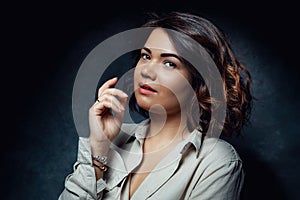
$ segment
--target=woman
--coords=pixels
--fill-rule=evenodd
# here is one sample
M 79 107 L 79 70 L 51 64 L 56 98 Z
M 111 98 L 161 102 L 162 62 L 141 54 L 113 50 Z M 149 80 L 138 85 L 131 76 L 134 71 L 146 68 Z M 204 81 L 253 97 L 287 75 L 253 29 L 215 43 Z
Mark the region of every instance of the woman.
M 167 15 L 152 19 L 142 27 L 154 27 L 141 51 L 134 72 L 134 94 L 129 101 L 130 108 L 142 114 L 147 118 L 135 126 L 122 126 L 128 94 L 119 89 L 112 87 L 118 82 L 117 78 L 110 79 L 101 86 L 98 91 L 98 99 L 90 109 L 89 114 L 90 138 L 79 138 L 78 160 L 74 165 L 74 172 L 66 178 L 65 188 L 58 199 L 172 199 L 240 199 L 244 176 L 242 166 L 242 162 L 235 149 L 226 141 L 218 138 L 218 131 L 224 136 L 239 135 L 243 127 L 247 123 L 251 109 L 252 97 L 250 93 L 250 75 L 246 68 L 238 62 L 230 46 L 222 32 L 207 19 L 187 13 L 172 12 Z M 224 99 L 226 104 L 225 117 L 224 121 L 219 121 L 211 114 L 222 107 L 222 99 L 210 96 L 209 81 L 214 80 L 202 76 L 188 60 L 182 56 L 182 52 L 194 50 L 184 39 L 172 34 L 171 30 L 186 35 L 200 44 L 211 57 L 222 79 Z M 209 127 L 218 127 L 213 129 Z

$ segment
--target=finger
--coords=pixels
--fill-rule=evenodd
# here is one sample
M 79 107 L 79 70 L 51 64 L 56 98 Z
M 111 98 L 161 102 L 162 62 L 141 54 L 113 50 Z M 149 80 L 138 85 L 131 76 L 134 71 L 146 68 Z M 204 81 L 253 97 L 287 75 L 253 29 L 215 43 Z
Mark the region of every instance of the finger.
M 102 93 L 102 95 L 107 94 L 120 97 L 121 98 L 125 98 L 129 96 L 126 94 L 126 93 L 119 89 L 115 88 L 107 88 L 109 89 L 105 89 Z
M 105 102 L 102 102 L 93 106 L 94 114 L 98 116 L 103 116 L 110 110 L 108 109 L 112 109 L 115 113 L 121 112 L 120 108 L 113 104 L 109 102 L 103 101 Z
M 120 104 L 125 108 L 126 108 L 126 107 L 128 96 L 124 97 L 123 97 L 119 99 Z
M 121 104 L 125 109 L 120 112 L 116 113 L 116 117 L 120 124 L 121 123 L 122 123 L 124 118 L 125 110 L 126 109 L 127 97 L 123 97 L 125 98 L 120 98 L 120 100 L 119 100 Z
M 98 93 L 98 97 L 100 97 L 104 90 L 109 88 L 116 84 L 118 79 L 117 77 L 110 79 L 107 81 L 99 88 Z
M 103 94 L 99 99 L 100 102 L 105 101 L 110 102 L 116 106 L 120 108 L 120 110 L 124 110 L 124 107 L 120 100 L 121 98 L 119 99 L 115 96 L 108 94 Z
M 107 94 L 102 96 L 99 103 L 97 101 L 94 105 L 95 114 L 100 115 L 98 114 L 103 115 L 104 112 L 109 110 L 110 109 L 111 109 L 116 113 L 124 111 L 125 109 L 118 99 L 116 97 Z

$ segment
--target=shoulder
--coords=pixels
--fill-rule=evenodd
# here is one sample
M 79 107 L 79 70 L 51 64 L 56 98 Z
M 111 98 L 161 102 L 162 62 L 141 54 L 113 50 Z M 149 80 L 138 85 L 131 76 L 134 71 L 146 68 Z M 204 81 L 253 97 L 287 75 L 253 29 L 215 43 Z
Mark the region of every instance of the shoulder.
M 198 159 L 199 159 L 199 164 L 197 170 L 198 176 L 199 178 L 198 183 L 208 179 L 214 181 L 212 180 L 216 180 L 226 183 L 229 178 L 233 179 L 231 180 L 238 179 L 243 179 L 243 164 L 241 159 L 236 149 L 228 142 L 222 139 L 216 138 L 207 138 L 203 141 L 200 152 Z
M 241 160 L 237 152 L 233 146 L 228 142 L 224 140 L 217 138 L 213 138 L 205 137 L 205 138 L 200 149 L 199 160 L 199 164 L 196 169 L 195 174 L 191 182 L 192 188 L 190 195 L 189 193 L 191 199 L 205 198 L 206 199 L 239 199 L 240 194 L 244 179 L 244 174 Z
M 237 151 L 232 144 L 222 139 L 218 138 L 213 138 L 205 137 L 201 147 L 200 157 L 204 158 L 203 159 L 203 160 L 207 160 L 214 163 L 223 163 L 223 164 L 227 163 L 236 162 L 240 162 L 242 161 Z

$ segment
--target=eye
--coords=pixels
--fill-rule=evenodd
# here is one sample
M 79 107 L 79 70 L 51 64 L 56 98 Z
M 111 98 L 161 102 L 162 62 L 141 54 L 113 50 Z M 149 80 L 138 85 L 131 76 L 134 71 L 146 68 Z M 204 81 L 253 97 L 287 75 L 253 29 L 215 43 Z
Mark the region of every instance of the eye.
M 172 62 L 166 61 L 164 64 L 169 68 L 175 68 L 176 66 L 176 64 Z
M 150 58 L 150 56 L 144 53 L 141 53 L 141 58 L 144 60 L 149 60 Z

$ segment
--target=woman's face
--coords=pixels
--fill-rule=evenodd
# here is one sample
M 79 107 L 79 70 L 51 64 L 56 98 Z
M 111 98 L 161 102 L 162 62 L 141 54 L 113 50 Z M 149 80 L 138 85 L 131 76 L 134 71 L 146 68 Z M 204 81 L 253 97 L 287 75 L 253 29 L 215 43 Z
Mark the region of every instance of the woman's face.
M 153 30 L 146 42 L 143 49 L 141 51 L 141 56 L 136 66 L 134 73 L 134 89 L 137 102 L 139 106 L 148 111 L 151 107 L 151 112 L 160 112 L 161 108 L 156 110 L 154 105 L 161 105 L 168 114 L 177 113 L 181 112 L 180 101 L 184 106 L 190 94 L 188 87 L 189 81 L 189 73 L 182 62 L 167 33 L 162 28 L 158 28 Z

